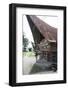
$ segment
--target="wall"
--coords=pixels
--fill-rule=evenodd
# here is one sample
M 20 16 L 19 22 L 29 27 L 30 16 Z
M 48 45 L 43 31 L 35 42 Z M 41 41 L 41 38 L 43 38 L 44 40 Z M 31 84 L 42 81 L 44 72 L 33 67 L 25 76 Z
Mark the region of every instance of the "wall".
M 31 90 L 35 90 L 35 89 L 39 90 L 37 89 L 42 90 L 40 89 L 45 90 L 54 89 L 52 90 L 56 89 L 55 90 L 59 89 L 64 90 L 64 89 L 67 90 L 68 86 L 68 84 L 64 84 L 50 85 L 35 86 L 20 87 L 16 87 L 12 88 L 13 87 L 8 86 L 8 75 L 9 65 L 8 67 L 9 61 L 9 4 L 12 3 L 22 3 L 31 4 L 35 4 L 50 5 L 54 5 L 67 6 L 68 8 L 67 2 L 68 4 L 68 0 L 0 0 L 0 90 L 5 90 L 6 89 L 13 90 L 11 89 L 16 90 L 14 89 L 19 90 L 20 88 L 20 90 L 24 89 L 22 90 L 28 90 L 26 89 Z M 67 13 L 68 15 L 68 12 Z M 67 20 L 68 22 L 68 19 Z M 68 34 L 68 31 L 67 32 Z M 68 48 L 67 49 L 68 51 Z

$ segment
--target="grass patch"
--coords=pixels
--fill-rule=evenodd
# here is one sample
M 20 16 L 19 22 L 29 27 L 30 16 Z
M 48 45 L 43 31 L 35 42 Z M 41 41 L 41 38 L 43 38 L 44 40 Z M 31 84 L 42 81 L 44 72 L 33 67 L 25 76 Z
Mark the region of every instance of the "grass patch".
M 35 57 L 35 53 L 33 52 L 23 52 L 23 55 L 29 57 Z

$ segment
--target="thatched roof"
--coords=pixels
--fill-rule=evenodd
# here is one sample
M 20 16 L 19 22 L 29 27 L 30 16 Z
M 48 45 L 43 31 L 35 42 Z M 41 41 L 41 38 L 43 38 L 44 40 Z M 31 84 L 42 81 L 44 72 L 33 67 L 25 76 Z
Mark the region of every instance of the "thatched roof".
M 57 28 L 51 26 L 46 23 L 34 15 L 27 15 L 27 20 L 29 16 L 29 19 L 31 19 L 31 20 L 33 23 L 37 28 L 37 29 L 41 34 L 44 38 L 44 39 L 52 41 L 53 39 L 53 41 L 57 41 Z M 28 21 L 29 21 L 30 20 L 28 20 Z M 36 32 L 36 29 L 35 30 Z

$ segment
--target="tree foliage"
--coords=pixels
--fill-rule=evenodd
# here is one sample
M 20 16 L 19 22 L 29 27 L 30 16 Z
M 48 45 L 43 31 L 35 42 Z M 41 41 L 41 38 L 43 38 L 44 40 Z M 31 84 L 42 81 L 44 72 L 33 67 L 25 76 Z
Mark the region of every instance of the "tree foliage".
M 28 37 L 27 39 L 26 37 L 23 33 L 23 50 L 27 51 L 26 50 L 27 47 L 29 43 Z

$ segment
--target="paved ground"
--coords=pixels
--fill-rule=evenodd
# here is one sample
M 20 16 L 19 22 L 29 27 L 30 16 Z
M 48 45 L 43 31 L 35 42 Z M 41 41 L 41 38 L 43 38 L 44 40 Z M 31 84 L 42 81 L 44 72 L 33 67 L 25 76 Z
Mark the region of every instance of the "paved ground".
M 44 74 L 55 73 L 52 71 L 43 71 L 45 72 L 41 71 L 43 72 L 33 73 L 36 74 Z
M 24 57 L 23 68 L 23 73 L 24 75 L 33 74 L 41 74 L 54 72 L 52 71 L 48 68 L 51 63 L 46 61 L 47 60 L 37 60 L 37 61 L 36 63 L 36 58 L 34 57 Z
M 36 58 L 34 57 L 24 57 L 23 66 L 23 74 L 25 75 L 29 74 L 33 66 L 36 62 Z

